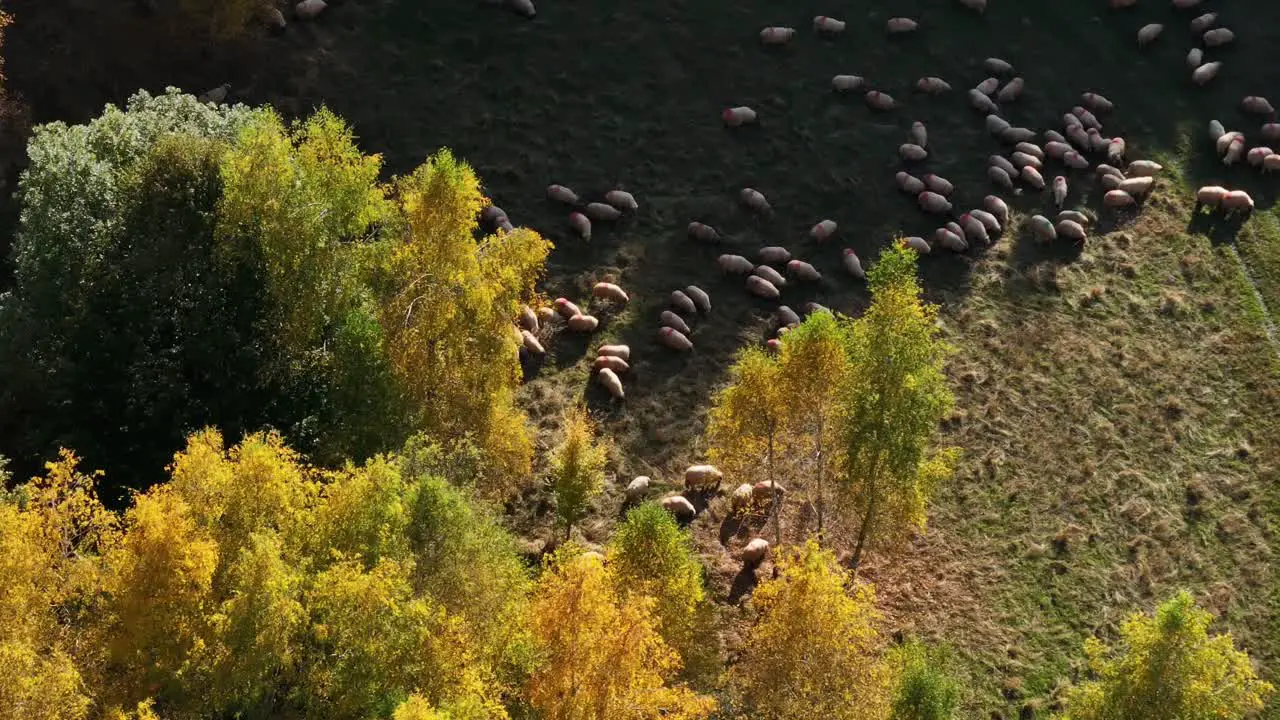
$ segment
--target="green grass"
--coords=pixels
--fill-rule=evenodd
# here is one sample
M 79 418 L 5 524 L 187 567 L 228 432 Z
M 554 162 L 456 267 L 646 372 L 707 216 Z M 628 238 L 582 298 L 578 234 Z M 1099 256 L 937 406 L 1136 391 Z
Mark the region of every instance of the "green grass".
M 921 272 L 957 352 L 950 369 L 960 405 L 943 434 L 966 452 L 961 468 L 934 504 L 929 531 L 897 557 L 875 556 L 865 575 L 876 583 L 887 626 L 947 640 L 965 659 L 965 717 L 1047 717 L 1081 667 L 1083 637 L 1094 632 L 1110 637 L 1125 613 L 1150 609 L 1178 587 L 1190 587 L 1274 679 L 1280 668 L 1280 576 L 1271 564 L 1277 545 L 1280 377 L 1263 310 L 1231 247 L 1245 260 L 1273 319 L 1280 313 L 1280 229 L 1275 180 L 1216 161 L 1204 131 L 1210 117 L 1255 136 L 1259 121 L 1238 112 L 1239 98 L 1280 87 L 1273 50 L 1280 38 L 1280 3 L 1261 0 L 1209 3 L 1237 33 L 1221 76 L 1208 88 L 1191 87 L 1183 59 L 1192 42 L 1185 25 L 1193 15 L 1156 2 L 1112 14 L 1103 1 L 994 0 L 983 18 L 942 0 L 893 0 L 848 7 L 823 3 L 543 0 L 534 22 L 467 0 L 439 3 L 386 0 L 337 3 L 317 24 L 298 24 L 233 65 L 175 62 L 176 75 L 146 58 L 127 68 L 101 44 L 133 34 L 100 31 L 94 13 L 121 24 L 123 14 L 85 6 L 72 23 L 29 0 L 16 0 L 8 69 L 12 83 L 43 107 L 75 97 L 90 112 L 138 87 L 175 83 L 201 90 L 230 80 L 244 102 L 271 102 L 293 116 L 323 103 L 352 121 L 364 147 L 384 153 L 391 172 L 406 172 L 442 145 L 469 159 L 514 222 L 538 228 L 557 243 L 545 292 L 581 300 L 598 278 L 614 275 L 635 299 L 623 313 L 606 313 L 597 338 L 556 337 L 547 364 L 523 394 L 548 446 L 563 407 L 585 393 L 611 440 L 615 482 L 581 530 L 589 541 L 603 542 L 616 518 L 621 488 L 637 473 L 677 487 L 681 468 L 699 458 L 707 405 L 737 347 L 765 338 L 772 308 L 715 273 L 715 255 L 784 244 L 828 275 L 820 286 L 788 289 L 783 301 L 797 309 L 810 299 L 853 314 L 867 303 L 863 285 L 846 280 L 839 267 L 840 247 L 853 247 L 866 261 L 896 233 L 927 235 L 937 226 L 893 187 L 897 148 L 913 119 L 929 126 L 932 156 L 922 167 L 956 183 L 958 209 L 973 207 L 992 189 L 984 178 L 985 156 L 1002 150 L 964 100 L 988 55 L 1006 58 L 1027 80 L 1025 95 L 1006 114 L 1016 125 L 1055 129 L 1083 90 L 1100 91 L 1118 104 L 1103 130 L 1127 137 L 1131 157 L 1158 157 L 1172 169 L 1138 220 L 1108 218 L 1082 253 L 1036 246 L 1017 226 L 986 254 L 927 256 Z M 636 193 L 642 212 L 581 242 L 570 236 L 565 211 L 544 201 L 542 188 L 555 181 L 592 196 L 618 185 Z M 695 354 L 678 357 L 656 348 L 651 337 L 667 293 L 694 282 L 711 292 L 715 310 L 694 327 Z M 606 339 L 630 342 L 634 353 L 626 404 L 612 404 L 588 384 L 589 347 Z M 1207 182 L 1249 189 L 1260 209 L 1243 227 L 1191 214 L 1190 189 Z M 738 569 L 716 537 L 714 511 L 694 525 L 718 597 L 723 600 Z M 862 74 L 905 107 L 880 115 L 828 89 L 834 73 Z M 517 506 L 511 522 L 528 536 L 547 536 L 552 517 L 543 491 Z M 683 228 L 694 219 L 715 224 L 732 239 L 722 249 L 691 245 Z M 717 122 L 720 109 L 738 103 L 758 108 L 761 125 L 730 133 Z M 735 196 L 744 185 L 765 191 L 777 213 L 761 221 L 740 211 Z M 68 93 L 38 92 L 54 75 L 21 55 L 66 56 Z M 789 23 L 800 30 L 792 48 L 768 52 L 755 39 L 761 27 Z M 846 12 L 850 27 L 836 40 L 813 37 L 811 17 Z M 887 39 L 882 28 L 890 14 L 919 17 L 923 27 L 911 37 Z M 1098 210 L 1101 189 L 1073 173 L 1071 205 Z M 956 88 L 949 96 L 926 98 L 910 91 L 922 75 L 942 75 Z M 821 248 L 806 237 L 809 226 L 825 217 L 840 222 L 839 238 Z M 1138 27 L 1164 21 L 1165 35 L 1144 52 L 1135 47 Z M 1030 193 L 1011 201 L 1021 214 L 1048 206 Z

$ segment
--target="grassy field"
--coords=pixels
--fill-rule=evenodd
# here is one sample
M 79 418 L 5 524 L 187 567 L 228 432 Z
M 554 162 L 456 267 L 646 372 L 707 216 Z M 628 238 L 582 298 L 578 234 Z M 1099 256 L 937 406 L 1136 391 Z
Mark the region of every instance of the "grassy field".
M 839 272 L 840 247 L 870 258 L 897 233 L 926 234 L 937 226 L 893 187 L 898 148 L 914 119 L 929 125 L 932 157 L 922 166 L 955 182 L 958 208 L 974 207 L 991 189 L 984 177 L 986 155 L 1002 150 L 964 100 L 964 90 L 983 79 L 982 59 L 1003 56 L 1026 78 L 1027 91 L 1006 113 L 1016 125 L 1055 129 L 1083 90 L 1097 90 L 1117 102 L 1103 132 L 1127 137 L 1131 157 L 1159 158 L 1169 168 L 1140 214 L 1106 214 L 1101 236 L 1079 251 L 1038 247 L 1016 226 L 991 251 L 924 257 L 921 273 L 957 352 L 950 369 L 960 405 L 943 432 L 965 451 L 963 466 L 935 503 L 929 531 L 899 557 L 874 557 L 865 576 L 875 581 L 890 628 L 918 632 L 956 646 L 969 682 L 965 717 L 1045 717 L 1082 664 L 1081 639 L 1183 587 L 1191 588 L 1274 679 L 1280 668 L 1280 573 L 1272 564 L 1280 499 L 1280 377 L 1267 314 L 1280 321 L 1280 181 L 1218 164 L 1204 131 L 1210 117 L 1256 137 L 1259 121 L 1238 111 L 1239 98 L 1280 88 L 1280 4 L 1263 0 L 1205 3 L 1238 33 L 1236 44 L 1215 52 L 1227 65 L 1210 88 L 1192 87 L 1184 62 L 1192 13 L 1173 11 L 1166 1 L 1115 13 L 1101 0 L 1058 2 L 995 1 L 981 18 L 943 0 L 897 0 L 850 7 L 820 3 L 544 0 L 533 22 L 475 2 L 345 1 L 313 25 L 295 25 L 282 37 L 206 51 L 155 37 L 141 20 L 87 3 L 15 0 L 8 69 L 12 84 L 31 99 L 36 119 L 82 120 L 141 86 L 203 89 L 231 81 L 235 100 L 273 104 L 293 116 L 324 103 L 352 122 L 365 148 L 384 153 L 390 172 L 407 171 L 440 146 L 449 146 L 476 166 L 493 198 L 518 223 L 538 228 L 557 243 L 545 292 L 579 299 L 598 278 L 613 275 L 637 298 L 624 313 L 606 316 L 599 337 L 632 343 L 637 357 L 625 404 L 610 404 L 592 388 L 586 395 L 614 443 L 616 481 L 586 535 L 603 541 L 616 514 L 620 487 L 636 473 L 676 482 L 678 470 L 698 458 L 707 405 L 737 347 L 764 338 L 772 308 L 715 273 L 716 248 L 693 246 L 683 234 L 689 220 L 707 221 L 731 236 L 726 245 L 748 256 L 763 244 L 784 244 L 828 275 L 820 286 L 786 290 L 783 301 L 795 308 L 811 299 L 852 314 L 866 305 L 865 289 Z M 559 411 L 587 388 L 588 342 L 560 337 L 524 397 L 549 443 Z M 636 194 L 642 210 L 584 243 L 570 235 L 565 212 L 542 199 L 552 181 L 592 195 L 620 185 Z M 716 309 L 694 327 L 695 354 L 674 358 L 651 343 L 666 293 L 692 282 L 710 291 Z M 1211 182 L 1249 189 L 1260 210 L 1244 227 L 1193 216 L 1189 188 Z M 729 598 L 735 567 L 724 558 L 713 513 L 694 524 L 720 599 Z M 829 91 L 831 75 L 860 74 L 903 105 L 886 114 Z M 721 108 L 739 103 L 759 109 L 760 126 L 727 132 L 717 120 Z M 777 23 L 801 29 L 791 48 L 768 52 L 756 42 L 759 28 Z M 737 207 L 737 190 L 760 188 L 776 208 L 772 218 L 754 219 Z M 534 497 L 516 515 L 522 530 L 546 535 L 546 498 Z M 808 30 L 814 14 L 843 15 L 850 29 L 837 39 L 819 39 Z M 1070 204 L 1098 211 L 1101 189 L 1075 173 Z M 918 17 L 923 27 L 910 37 L 886 38 L 883 23 L 891 14 Z M 941 75 L 957 89 L 934 99 L 910 90 L 920 75 Z M 822 248 L 807 238 L 807 228 L 824 217 L 840 222 L 840 237 Z M 1167 23 L 1163 38 L 1139 52 L 1135 32 L 1147 22 Z M 1010 200 L 1023 213 L 1048 204 L 1034 193 Z

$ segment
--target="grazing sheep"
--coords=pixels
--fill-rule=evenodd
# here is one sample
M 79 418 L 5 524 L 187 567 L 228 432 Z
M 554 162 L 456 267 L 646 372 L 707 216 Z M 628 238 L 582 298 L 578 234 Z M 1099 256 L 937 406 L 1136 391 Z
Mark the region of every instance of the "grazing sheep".
M 875 110 L 882 111 L 893 110 L 896 106 L 896 102 L 892 97 L 885 93 L 873 90 L 868 92 L 864 98 L 869 107 Z
M 1002 225 L 1000 221 L 993 213 L 980 209 L 972 209 L 968 214 L 982 224 L 989 236 L 998 234 L 1002 232 Z
M 518 321 L 521 328 L 529 331 L 536 332 L 539 330 L 539 321 L 536 313 L 528 305 L 523 305 L 520 311 Z
M 629 361 L 630 355 L 630 348 L 628 345 L 618 344 L 616 345 L 602 345 L 597 350 L 597 356 L 603 356 L 618 357 L 618 358 Z
M 747 510 L 752 503 L 752 485 L 748 483 L 743 483 L 734 490 L 730 497 L 731 509 L 734 514 L 741 513 Z
M 834 91 L 839 92 L 849 92 L 859 90 L 865 86 L 865 78 L 860 76 L 843 74 L 832 77 L 832 86 Z
M 1021 169 L 1029 166 L 1038 169 L 1042 169 L 1043 165 L 1039 159 L 1032 155 L 1025 153 L 1016 151 L 1009 156 L 1012 163 L 1016 168 Z
M 1108 174 L 1099 176 L 1099 183 L 1106 191 L 1117 189 L 1119 188 L 1123 181 L 1121 177 Z
M 705 490 L 709 489 L 718 490 L 723 479 L 723 474 L 716 466 L 703 464 L 688 467 L 685 472 L 685 489 L 690 490 Z
M 556 299 L 553 303 L 556 312 L 566 319 L 576 315 L 580 315 L 581 311 L 578 306 L 565 298 L 561 297 Z
M 592 221 L 603 222 L 615 221 L 621 217 L 621 211 L 611 205 L 604 203 L 593 202 L 588 204 L 585 208 L 585 213 Z
M 591 240 L 592 234 L 592 230 L 591 221 L 581 213 L 575 212 L 570 214 L 569 219 L 570 227 L 581 237 L 585 240 Z
M 626 489 L 626 498 L 628 502 L 635 503 L 642 499 L 648 492 L 651 482 L 649 476 L 638 476 L 629 483 Z
M 1268 141 L 1280 141 L 1280 123 L 1275 123 L 1274 122 L 1264 124 L 1261 129 L 1261 133 L 1264 139 Z
M 1096 153 L 1105 152 L 1108 148 L 1110 143 L 1110 139 L 1103 136 L 1098 130 L 1090 128 L 1087 132 L 1089 137 L 1091 150 Z
M 673 328 L 664 326 L 659 329 L 657 336 L 658 342 L 669 349 L 680 351 L 690 351 L 693 347 L 693 343 L 688 337 L 679 331 Z
M 513 11 L 525 18 L 531 19 L 536 17 L 536 8 L 531 0 L 507 0 Z
M 812 282 L 817 282 L 822 280 L 821 274 L 812 264 L 798 260 L 792 260 L 787 263 L 787 269 L 789 273 L 802 280 Z
M 946 228 L 938 228 L 935 232 L 935 242 L 939 245 L 954 252 L 960 253 L 965 251 L 968 247 L 967 243 L 958 235 L 952 231 Z
M 985 118 L 986 128 L 991 135 L 998 137 L 1011 128 L 1011 124 L 999 116 L 994 114 L 990 114 Z
M 754 269 L 753 274 L 766 280 L 777 287 L 782 287 L 786 285 L 786 281 L 780 273 L 767 265 L 761 265 Z
M 1205 46 L 1210 48 L 1228 44 L 1234 40 L 1234 34 L 1230 29 L 1224 28 L 1217 28 L 1206 31 L 1202 37 Z
M 535 311 L 540 322 L 545 325 L 561 317 L 552 307 L 544 306 L 539 308 Z
M 1103 202 L 1106 207 L 1113 208 L 1127 207 L 1135 203 L 1134 197 L 1122 189 L 1116 189 L 1107 192 L 1104 196 Z
M 1080 120 L 1082 125 L 1087 128 L 1096 130 L 1100 130 L 1102 126 L 1093 113 L 1081 106 L 1074 106 L 1071 112 Z
M 1072 210 L 1064 210 L 1058 213 L 1057 221 L 1070 220 L 1084 226 L 1089 225 L 1091 221 L 1089 217 L 1080 212 Z
M 629 363 L 622 358 L 608 355 L 599 355 L 593 362 L 593 370 L 608 369 L 619 375 L 629 372 Z
M 922 179 L 929 190 L 938 194 L 946 196 L 954 192 L 954 185 L 949 181 L 935 174 L 928 174 Z
M 945 197 L 937 193 L 929 191 L 921 192 L 917 197 L 917 201 L 920 208 L 926 212 L 937 214 L 944 214 L 950 212 L 952 205 Z
M 923 92 L 931 94 L 936 94 L 952 90 L 951 86 L 941 78 L 929 76 L 931 77 L 923 77 L 918 80 L 916 84 L 916 88 Z
M 790 42 L 796 34 L 796 29 L 788 27 L 766 27 L 760 33 L 760 39 L 763 45 L 784 45 Z
M 909 18 L 900 17 L 890 18 L 887 22 L 887 30 L 889 34 L 901 34 L 915 31 L 918 27 L 918 22 Z
M 767 246 L 760 249 L 758 253 L 761 262 L 772 264 L 784 264 L 792 258 L 791 253 L 783 247 L 775 246 Z
M 1104 175 L 1113 175 L 1122 180 L 1126 178 L 1123 172 L 1117 168 L 1106 164 L 1099 164 L 1095 170 L 1100 177 Z
M 785 489 L 782 485 L 770 480 L 755 482 L 752 488 L 752 501 L 758 505 L 772 501 L 775 491 L 780 496 L 785 494 Z
M 900 171 L 895 175 L 895 179 L 900 189 L 912 195 L 917 195 L 926 189 L 925 183 L 919 179 L 904 171 Z
M 1051 142 L 1066 143 L 1067 139 L 1060 133 L 1051 129 L 1049 129 L 1044 131 L 1043 135 L 1046 142 Z
M 1246 157 L 1249 165 L 1253 167 L 1261 167 L 1265 158 L 1270 155 L 1274 154 L 1270 147 L 1259 146 L 1249 150 Z
M 842 21 L 826 16 L 816 16 L 814 19 L 814 26 L 816 33 L 837 34 L 843 32 L 846 27 L 846 23 Z
M 1015 146 L 1015 150 L 1035 157 L 1042 162 L 1045 158 L 1045 151 L 1033 143 L 1026 141 L 1020 141 Z
M 568 318 L 566 323 L 569 330 L 574 332 L 585 333 L 594 332 L 597 328 L 599 324 L 598 318 L 589 315 L 577 314 Z
M 1189 69 L 1195 70 L 1203 64 L 1203 58 L 1204 54 L 1202 48 L 1192 48 L 1188 53 L 1186 60 Z
M 1194 70 L 1192 74 L 1192 80 L 1198 85 L 1202 86 L 1213 80 L 1219 72 L 1223 64 L 1220 60 L 1201 65 Z
M 1065 201 L 1068 194 L 1068 184 L 1065 176 L 1056 176 L 1053 181 L 1052 188 L 1056 208 L 1061 208 Z
M 1247 192 L 1238 190 L 1227 191 L 1221 201 L 1221 207 L 1229 213 L 1237 212 L 1250 213 L 1254 210 L 1255 205 L 1251 197 Z
M 1273 115 L 1275 111 L 1271 104 L 1265 97 L 1255 96 L 1246 96 L 1242 101 L 1241 106 L 1245 111 L 1250 113 L 1268 115 Z
M 1224 154 L 1232 143 L 1237 141 L 1244 142 L 1245 136 L 1241 133 L 1237 131 L 1227 132 L 1220 132 L 1215 140 L 1216 151 L 1219 155 Z M 1211 126 L 1211 134 L 1215 129 Z
M 311 20 L 319 16 L 327 7 L 325 0 L 303 0 L 295 5 L 295 16 L 300 20 Z
M 740 191 L 739 196 L 741 203 L 753 211 L 764 214 L 771 212 L 771 207 L 764 195 L 760 192 L 752 188 L 745 188 Z
M 605 194 L 605 201 L 619 210 L 626 211 L 634 211 L 638 210 L 638 204 L 634 197 L 631 193 L 620 190 L 611 190 Z
M 674 495 L 663 498 L 659 501 L 660 506 L 665 510 L 669 512 L 680 521 L 688 521 L 696 517 L 696 510 L 690 501 L 682 496 L 678 495 Z
M 1263 171 L 1268 173 L 1280 170 L 1280 154 L 1271 154 L 1264 157 L 1262 165 Z
M 827 219 L 821 221 L 813 226 L 810 231 L 810 237 L 820 242 L 822 242 L 834 236 L 838 228 L 838 224 L 834 220 Z
M 913 122 L 910 130 L 910 134 L 914 143 L 923 148 L 927 148 L 928 142 L 928 136 L 927 129 L 923 122 L 917 121 Z
M 1114 104 L 1108 99 L 1100 94 L 1092 92 L 1084 92 L 1081 97 L 1081 101 L 1083 105 L 1097 112 L 1109 112 L 1114 109 Z
M 692 299 L 684 292 L 680 290 L 674 290 L 670 295 L 670 304 L 678 310 L 687 314 L 696 314 L 697 308 Z
M 728 108 L 723 111 L 721 115 L 722 122 L 728 127 L 739 127 L 746 124 L 754 124 L 757 120 L 757 114 L 752 108 L 745 106 L 737 106 L 739 107 Z
M 1220 186 L 1205 186 L 1198 189 L 1196 196 L 1197 205 L 1206 205 L 1215 208 L 1219 207 L 1229 190 Z
M 1218 14 L 1214 12 L 1210 12 L 1201 15 L 1192 20 L 1190 24 L 1190 29 L 1193 34 L 1201 34 L 1210 28 L 1217 20 Z
M 930 254 L 931 248 L 927 242 L 922 238 L 914 236 L 903 238 L 904 246 L 913 250 L 920 254 Z
M 865 279 L 866 276 L 860 260 L 852 248 L 845 248 L 842 253 L 842 260 L 844 268 L 853 276 L 860 279 Z
M 1126 173 L 1128 176 L 1139 177 L 1153 176 L 1163 170 L 1162 166 L 1152 161 L 1144 160 L 1139 160 L 1131 162 L 1128 166 Z
M 999 75 L 1012 73 L 1014 67 L 1009 63 L 1001 58 L 989 57 L 983 61 L 983 66 L 986 71 L 995 75 Z
M 751 272 L 755 265 L 748 259 L 740 255 L 724 254 L 717 259 L 717 263 L 723 273 L 730 274 L 746 274 Z
M 697 286 L 691 285 L 686 287 L 684 291 L 687 296 L 691 298 L 699 311 L 705 314 L 711 312 L 711 301 L 709 295 L 703 290 Z
M 660 316 L 660 322 L 662 326 L 673 328 L 687 335 L 691 332 L 687 323 L 677 314 L 668 310 L 663 310 Z
M 514 228 L 504 210 L 496 205 L 489 205 L 482 210 L 481 215 L 481 222 L 487 227 L 503 230 L 510 233 Z
M 688 235 L 693 239 L 703 242 L 716 242 L 720 240 L 720 236 L 717 230 L 710 226 L 700 222 L 691 222 L 687 228 Z
M 899 154 L 905 160 L 916 162 L 924 160 L 928 157 L 928 152 L 921 146 L 909 143 L 905 143 L 899 146 Z
M 1157 39 L 1164 29 L 1163 25 L 1156 23 L 1152 23 L 1144 26 L 1138 31 L 1138 42 L 1140 47 L 1145 46 Z
M 987 195 L 984 199 L 984 208 L 998 219 L 1002 224 L 1008 222 L 1009 214 L 1009 209 L 1006 203 L 1000 197 L 993 195 Z
M 528 330 L 521 329 L 520 332 L 522 346 L 529 352 L 540 355 L 545 353 L 545 349 L 533 333 Z
M 556 184 L 552 184 L 547 187 L 546 192 L 547 198 L 553 201 L 572 205 L 579 203 L 579 196 L 568 187 Z
M 784 305 L 775 310 L 775 314 L 781 327 L 787 327 L 800 324 L 801 319 L 792 309 Z
M 624 305 L 629 302 L 629 297 L 625 291 L 619 286 L 613 283 L 601 282 L 595 284 L 592 289 L 592 293 L 593 297 Z
M 1228 148 L 1224 156 L 1223 161 L 1224 165 L 1230 166 L 1239 160 L 1244 151 L 1245 143 L 1243 137 L 1237 137 L 1228 143 Z
M 968 95 L 971 106 L 976 110 L 989 114 L 993 114 L 997 112 L 999 108 L 993 100 L 976 88 L 968 90 Z
M 1034 215 L 1029 220 L 1033 233 L 1037 238 L 1043 242 L 1049 242 L 1057 239 L 1057 232 L 1053 223 L 1047 218 L 1041 215 Z
M 1071 143 L 1084 152 L 1091 152 L 1093 149 L 1093 142 L 1087 131 L 1080 125 L 1073 125 L 1066 128 L 1066 134 Z
M 1068 152 L 1072 152 L 1071 146 L 1064 142 L 1050 141 L 1045 144 L 1044 151 L 1048 157 L 1056 159 L 1062 159 Z
M 620 379 L 614 371 L 608 368 L 600 368 L 596 375 L 597 380 L 614 398 L 621 399 L 625 397 L 625 393 Z
M 1023 167 L 1020 172 L 1020 176 L 1022 180 L 1033 187 L 1038 190 L 1043 190 L 1046 184 L 1040 172 L 1033 166 L 1028 165 Z
M 980 241 L 984 244 L 989 245 L 991 241 L 987 231 L 989 227 L 979 218 L 971 212 L 963 214 L 959 219 L 958 222 L 963 231 L 963 235 L 967 240 Z M 994 216 L 990 218 L 994 222 Z
M 1122 163 L 1126 149 L 1126 143 L 1124 138 L 1116 137 L 1111 140 L 1106 149 L 1108 160 L 1117 164 Z
M 777 299 L 780 294 L 777 286 L 762 277 L 758 275 L 752 275 L 747 277 L 746 282 L 747 291 L 758 297 L 766 299 Z
M 999 134 L 999 138 L 1004 142 L 1010 144 L 1016 144 L 1033 140 L 1036 136 L 1035 132 L 1027 128 L 1021 127 L 1008 127 Z
M 999 78 L 993 77 L 989 77 L 978 84 L 974 89 L 986 96 L 994 96 L 1000 86 L 1000 82 Z
M 768 541 L 762 538 L 755 538 L 748 543 L 741 552 L 741 558 L 744 565 L 751 566 L 759 565 L 766 558 L 770 545 Z
M 987 168 L 987 173 L 992 182 L 1000 186 L 1010 190 L 1014 189 L 1014 184 L 1011 175 L 1001 167 L 993 166 Z
M 1088 161 L 1083 155 L 1073 150 L 1065 153 L 1062 160 L 1069 168 L 1080 170 L 1086 169 L 1090 166 Z
M 1055 227 L 1057 234 L 1065 238 L 1074 240 L 1078 243 L 1083 243 L 1087 237 L 1085 229 L 1082 225 L 1071 220 L 1064 220 L 1059 221 Z
M 1010 81 L 1002 88 L 997 92 L 997 99 L 1001 102 L 1012 102 L 1017 100 L 1020 96 L 1024 87 L 1024 80 L 1020 76 Z
M 1140 196 L 1145 195 L 1151 191 L 1154 186 L 1154 177 L 1150 176 L 1137 176 L 1139 177 L 1128 178 L 1121 181 L 1117 189 L 1134 196 Z

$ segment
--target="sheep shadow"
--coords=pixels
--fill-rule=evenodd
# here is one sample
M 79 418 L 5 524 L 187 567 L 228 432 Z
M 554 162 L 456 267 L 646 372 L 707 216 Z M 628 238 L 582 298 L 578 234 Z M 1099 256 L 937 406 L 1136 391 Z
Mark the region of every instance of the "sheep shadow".
M 1214 246 L 1230 245 L 1235 243 L 1244 225 L 1252 214 L 1242 215 L 1238 213 L 1227 215 L 1219 211 L 1204 212 L 1203 206 L 1197 204 L 1188 221 L 1186 228 L 1186 233 L 1204 235 Z
M 758 584 L 759 580 L 756 573 L 758 565 L 745 563 L 733 579 L 727 599 L 730 604 L 735 605 L 739 604 L 743 597 L 752 592 Z

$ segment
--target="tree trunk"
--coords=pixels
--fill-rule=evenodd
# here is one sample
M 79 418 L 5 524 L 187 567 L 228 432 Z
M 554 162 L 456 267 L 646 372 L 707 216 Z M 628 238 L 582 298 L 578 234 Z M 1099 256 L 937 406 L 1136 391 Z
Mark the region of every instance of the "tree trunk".
M 774 471 L 774 433 L 771 431 L 769 435 L 768 454 L 767 462 L 769 479 L 771 486 L 774 519 L 775 547 L 781 547 L 780 522 L 780 495 Z
M 869 537 L 869 532 L 873 522 L 877 503 L 877 496 L 873 487 L 869 493 L 869 498 L 866 511 L 865 511 L 856 546 L 850 561 L 851 568 L 855 578 L 865 544 Z
M 821 417 L 818 422 L 816 447 L 817 475 L 816 487 L 817 491 L 816 513 L 817 517 L 817 536 L 819 545 L 823 545 L 824 513 L 823 491 L 824 473 L 825 466 L 823 448 L 824 422 Z

